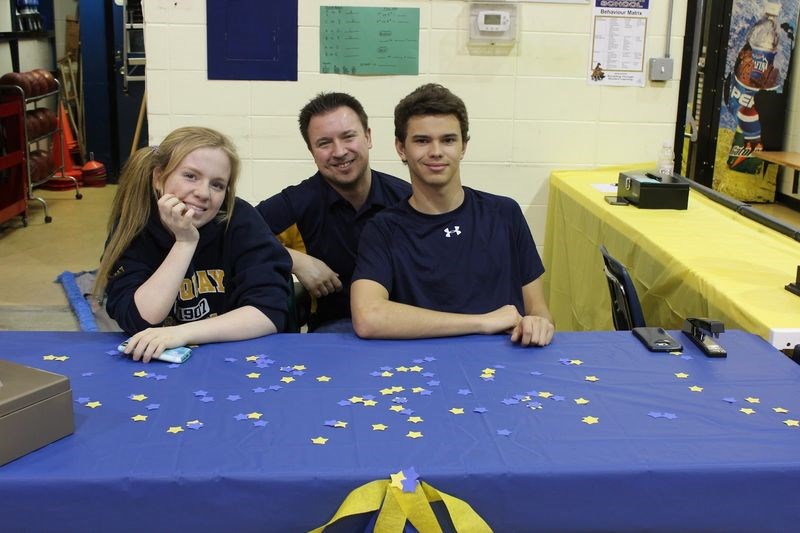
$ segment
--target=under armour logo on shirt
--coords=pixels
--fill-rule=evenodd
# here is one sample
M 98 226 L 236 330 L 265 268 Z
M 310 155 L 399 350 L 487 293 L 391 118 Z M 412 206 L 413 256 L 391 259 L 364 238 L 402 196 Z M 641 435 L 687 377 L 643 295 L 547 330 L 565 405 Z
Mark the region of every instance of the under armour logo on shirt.
M 452 234 L 459 235 L 461 234 L 460 227 L 461 226 L 456 225 L 452 231 L 448 228 L 447 228 L 443 230 L 445 233 L 447 238 L 450 238 Z

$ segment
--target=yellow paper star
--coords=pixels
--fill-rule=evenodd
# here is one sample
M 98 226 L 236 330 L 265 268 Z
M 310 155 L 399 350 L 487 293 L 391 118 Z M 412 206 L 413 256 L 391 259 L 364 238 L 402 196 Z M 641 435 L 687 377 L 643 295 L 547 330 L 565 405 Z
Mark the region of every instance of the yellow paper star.
M 391 481 L 390 485 L 397 488 L 402 489 L 402 481 L 406 479 L 406 478 L 402 471 L 394 474 L 390 474 Z
M 346 428 L 348 424 L 346 421 L 337 421 L 336 423 L 335 421 L 334 427 L 339 428 Z
M 390 388 L 392 388 L 393 392 L 402 392 L 405 390 L 404 387 L 400 386 L 394 386 Z
M 54 360 L 56 356 L 52 355 L 45 355 L 44 357 L 43 355 L 43 360 Z
M 61 361 L 65 361 L 69 359 L 69 356 L 65 356 L 65 355 L 63 356 L 58 356 L 54 357 L 54 360 Z
M 591 382 L 595 382 L 599 381 L 599 378 L 595 376 L 591 375 L 592 376 L 587 376 L 586 375 L 585 380 Z
M 373 406 L 377 405 L 377 401 L 373 400 L 365 400 L 362 402 L 364 406 Z
M 305 365 L 295 365 L 292 368 L 294 369 L 292 370 L 303 371 L 307 369 Z
M 789 412 L 788 409 L 787 409 L 780 407 L 774 407 L 773 410 L 774 412 L 779 413 L 787 413 Z
M 408 369 L 412 372 L 421 372 L 423 369 L 423 367 L 416 365 L 411 367 Z
M 579 366 L 583 364 L 583 361 L 578 359 L 574 359 L 570 361 L 572 365 L 576 365 Z
M 388 426 L 381 423 L 377 423 L 379 424 L 372 424 L 372 427 L 373 431 L 385 431 L 388 427 Z
M 169 433 L 176 434 L 184 431 L 184 429 L 180 426 L 172 426 L 166 431 Z
M 678 356 L 682 355 L 682 351 L 672 351 L 671 350 L 670 355 Z
M 590 403 L 590 401 L 586 399 L 581 397 L 574 400 L 576 404 L 580 405 L 584 405 Z
M 252 412 L 252 413 L 247 414 L 247 418 L 250 419 L 260 419 L 263 415 L 263 413 L 256 412 Z
M 423 422 L 423 418 L 419 416 L 409 416 L 407 420 L 409 422 L 414 423 L 416 423 L 414 424 Z
M 354 404 L 356 403 L 360 403 L 364 401 L 362 397 L 356 396 L 352 396 L 354 397 L 349 398 L 349 401 Z
M 408 437 L 414 439 L 420 438 L 423 436 L 422 432 L 416 431 L 410 431 L 405 435 Z
M 599 423 L 599 418 L 592 416 L 585 416 L 587 417 L 583 417 L 582 421 L 587 424 L 590 425 Z
M 492 375 L 496 373 L 496 369 L 490 368 L 486 368 L 482 370 L 483 375 L 484 374 L 488 374 Z
M 680 379 L 685 379 L 689 377 L 689 374 L 682 372 L 678 372 L 680 373 L 675 373 L 675 376 Z
M 756 412 L 754 409 L 750 408 L 741 408 L 740 411 L 741 412 L 748 415 L 754 414 Z
M 404 410 L 404 407 L 401 405 L 392 405 L 389 409 L 392 411 L 396 412 L 400 412 Z
M 98 407 L 102 405 L 102 403 L 98 401 L 93 401 L 86 403 L 86 406 L 93 409 Z
M 321 436 L 316 437 L 311 439 L 312 443 L 318 445 L 322 445 L 326 444 L 329 439 Z
M 147 376 L 147 372 L 143 371 L 138 371 L 133 373 L 133 375 L 136 377 L 145 377 Z
M 254 362 L 258 360 L 259 358 L 259 357 L 255 355 L 251 355 L 246 357 L 246 361 L 250 362 Z
M 381 377 L 392 377 L 393 375 L 393 373 L 389 371 L 384 371 L 381 373 Z
M 384 388 L 379 391 L 381 395 L 389 395 L 394 393 L 394 391 L 390 388 Z
M 800 420 L 788 419 L 783 421 L 783 423 L 787 425 L 789 427 L 800 427 Z
M 422 388 L 424 387 L 414 387 L 411 389 L 413 393 L 419 393 L 426 389 Z
M 318 382 L 329 382 L 332 378 L 328 376 L 323 375 L 316 378 Z
M 280 381 L 287 384 L 295 381 L 295 378 L 290 376 L 285 376 L 280 379 Z
M 690 387 L 689 386 L 689 390 L 693 392 L 701 392 L 703 391 L 703 387 L 702 387 L 695 385 Z
M 250 372 L 252 373 L 249 373 L 245 376 L 251 379 L 256 379 L 260 377 L 260 373 L 254 372 Z
M 401 372 L 408 372 L 409 370 L 409 368 L 404 366 L 399 366 L 401 367 L 396 367 L 396 371 Z
M 144 415 L 139 414 L 132 416 L 131 419 L 136 422 L 145 421 L 147 420 L 147 415 Z
M 752 404 L 756 404 L 760 403 L 760 399 L 756 397 L 748 397 L 744 399 L 746 400 L 745 401 Z
M 542 398 L 550 398 L 553 394 L 549 392 L 545 391 L 537 393 L 539 394 L 537 395 Z
M 527 402 L 532 400 L 531 396 L 527 395 L 526 395 L 521 398 L 520 399 L 521 402 Z
M 490 379 L 494 377 L 494 374 L 490 374 L 484 373 L 485 374 L 481 374 L 479 377 L 483 379 Z
M 464 408 L 452 408 L 448 411 L 455 415 L 465 414 L 464 413 Z
M 137 401 L 143 401 L 148 398 L 146 395 L 142 394 L 138 394 L 136 395 L 132 395 L 131 398 L 132 400 Z

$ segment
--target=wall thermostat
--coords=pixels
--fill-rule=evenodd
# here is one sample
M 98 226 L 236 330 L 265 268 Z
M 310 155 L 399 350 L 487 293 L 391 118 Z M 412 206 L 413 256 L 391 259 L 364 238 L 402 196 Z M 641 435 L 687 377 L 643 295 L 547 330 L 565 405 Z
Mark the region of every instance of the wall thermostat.
M 468 44 L 472 49 L 499 48 L 509 48 L 514 46 L 517 36 L 517 5 L 512 3 L 489 2 L 485 3 L 469 3 L 470 22 L 469 27 L 469 39 Z
M 478 28 L 480 31 L 493 32 L 504 32 L 510 29 L 511 19 L 510 14 L 507 12 L 492 10 L 482 10 L 478 12 L 477 19 Z

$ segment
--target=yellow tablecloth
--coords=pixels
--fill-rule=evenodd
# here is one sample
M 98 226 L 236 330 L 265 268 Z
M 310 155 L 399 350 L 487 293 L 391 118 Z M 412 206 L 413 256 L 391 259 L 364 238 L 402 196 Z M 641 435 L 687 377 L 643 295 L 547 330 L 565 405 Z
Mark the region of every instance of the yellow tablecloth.
M 603 197 L 614 193 L 602 192 L 596 185 L 616 184 L 620 170 L 647 168 L 647 164 L 585 171 L 556 171 L 551 174 L 550 181 L 544 260 L 546 265 L 545 288 L 549 305 L 560 331 L 613 329 L 608 292 L 598 246 L 604 243 L 612 255 L 628 267 L 640 298 L 648 325 L 680 328 L 685 317 L 707 317 L 724 321 L 726 327 L 746 330 L 773 342 L 776 331 L 800 329 L 800 298 L 785 290 L 783 286 L 794 280 L 800 259 L 800 244 L 691 190 L 687 210 L 649 210 L 628 206 L 611 206 Z

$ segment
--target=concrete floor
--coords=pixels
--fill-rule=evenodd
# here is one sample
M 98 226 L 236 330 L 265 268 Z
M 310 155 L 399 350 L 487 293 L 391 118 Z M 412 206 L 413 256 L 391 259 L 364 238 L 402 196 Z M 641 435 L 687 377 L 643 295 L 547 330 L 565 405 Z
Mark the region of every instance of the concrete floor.
M 101 188 L 82 188 L 83 199 L 76 200 L 74 190 L 52 191 L 37 189 L 34 193 L 46 201 L 52 223 L 44 223 L 44 209 L 41 203 L 32 200 L 28 205 L 28 226 L 24 227 L 20 218 L 9 220 L 0 226 L 0 329 L 21 330 L 78 331 L 79 327 L 61 285 L 55 279 L 64 271 L 78 272 L 96 269 L 106 237 L 106 226 L 116 186 L 109 185 Z

